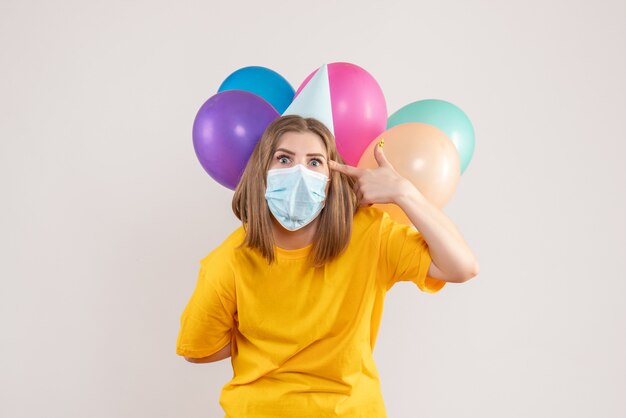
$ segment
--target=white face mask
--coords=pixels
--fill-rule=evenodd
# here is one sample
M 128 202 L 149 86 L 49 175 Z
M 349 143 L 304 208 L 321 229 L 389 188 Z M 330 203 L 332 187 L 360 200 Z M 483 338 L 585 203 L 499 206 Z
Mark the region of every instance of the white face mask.
M 315 219 L 321 211 L 324 205 L 326 184 L 329 180 L 328 176 L 321 173 L 313 171 L 298 163 L 295 167 L 272 169 L 267 172 L 267 184 L 265 196 L 269 209 L 280 224 L 287 230 L 294 231 L 303 227 Z

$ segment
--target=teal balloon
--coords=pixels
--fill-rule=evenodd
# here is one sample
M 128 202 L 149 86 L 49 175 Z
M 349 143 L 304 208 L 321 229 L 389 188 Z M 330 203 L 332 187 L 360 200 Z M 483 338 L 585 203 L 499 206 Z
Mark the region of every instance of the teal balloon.
M 295 93 L 294 89 L 286 79 L 276 72 L 270 69 L 259 66 L 248 66 L 235 71 L 226 78 L 219 87 L 218 92 L 230 90 L 243 90 L 254 94 L 264 99 L 273 106 L 278 113 L 282 114 L 293 100 Z
M 454 144 L 460 156 L 461 174 L 465 171 L 471 160 L 474 152 L 475 144 L 474 129 L 467 115 L 459 108 L 453 104 L 442 100 L 432 99 L 413 102 L 403 107 L 394 113 L 388 118 L 387 125 L 387 129 L 403 123 L 414 122 L 418 122 L 431 125 L 443 131 Z

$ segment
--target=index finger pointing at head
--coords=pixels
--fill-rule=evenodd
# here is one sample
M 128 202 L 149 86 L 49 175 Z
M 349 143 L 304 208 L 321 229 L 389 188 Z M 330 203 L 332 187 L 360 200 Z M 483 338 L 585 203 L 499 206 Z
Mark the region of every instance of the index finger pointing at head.
M 342 164 L 331 160 L 330 163 L 330 168 L 352 177 L 357 177 L 361 174 L 362 169 L 348 165 Z

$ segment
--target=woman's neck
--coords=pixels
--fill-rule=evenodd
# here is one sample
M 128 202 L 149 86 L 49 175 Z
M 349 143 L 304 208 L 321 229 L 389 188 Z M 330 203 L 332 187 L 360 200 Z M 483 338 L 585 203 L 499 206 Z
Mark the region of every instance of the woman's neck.
M 272 217 L 272 226 L 274 237 L 275 245 L 283 249 L 292 250 L 302 248 L 310 245 L 313 241 L 319 219 L 318 217 L 305 226 L 295 231 L 290 231 L 286 229 Z

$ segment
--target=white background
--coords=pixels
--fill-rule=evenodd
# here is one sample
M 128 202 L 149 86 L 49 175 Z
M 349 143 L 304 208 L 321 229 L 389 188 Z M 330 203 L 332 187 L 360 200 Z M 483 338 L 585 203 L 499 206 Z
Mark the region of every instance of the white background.
M 376 78 L 385 93 L 389 114 L 412 101 L 433 98 L 450 101 L 465 110 L 476 130 L 476 151 L 445 211 L 461 231 L 480 261 L 481 274 L 464 285 L 449 285 L 437 295 L 422 294 L 412 283 L 399 283 L 389 292 L 375 354 L 389 417 L 626 417 L 626 267 L 625 182 L 626 4 L 622 1 L 582 1 L 280 2 L 46 1 L 0 0 L 0 278 L 0 415 L 4 417 L 222 417 L 218 393 L 233 374 L 229 361 L 195 365 L 174 354 L 179 317 L 194 287 L 200 260 L 239 225 L 230 208 L 232 192 L 213 181 L 200 166 L 192 149 L 191 130 L 195 113 L 231 72 L 248 65 L 266 66 L 284 75 L 296 89 L 308 74 L 325 62 L 345 61 L 360 65 Z

